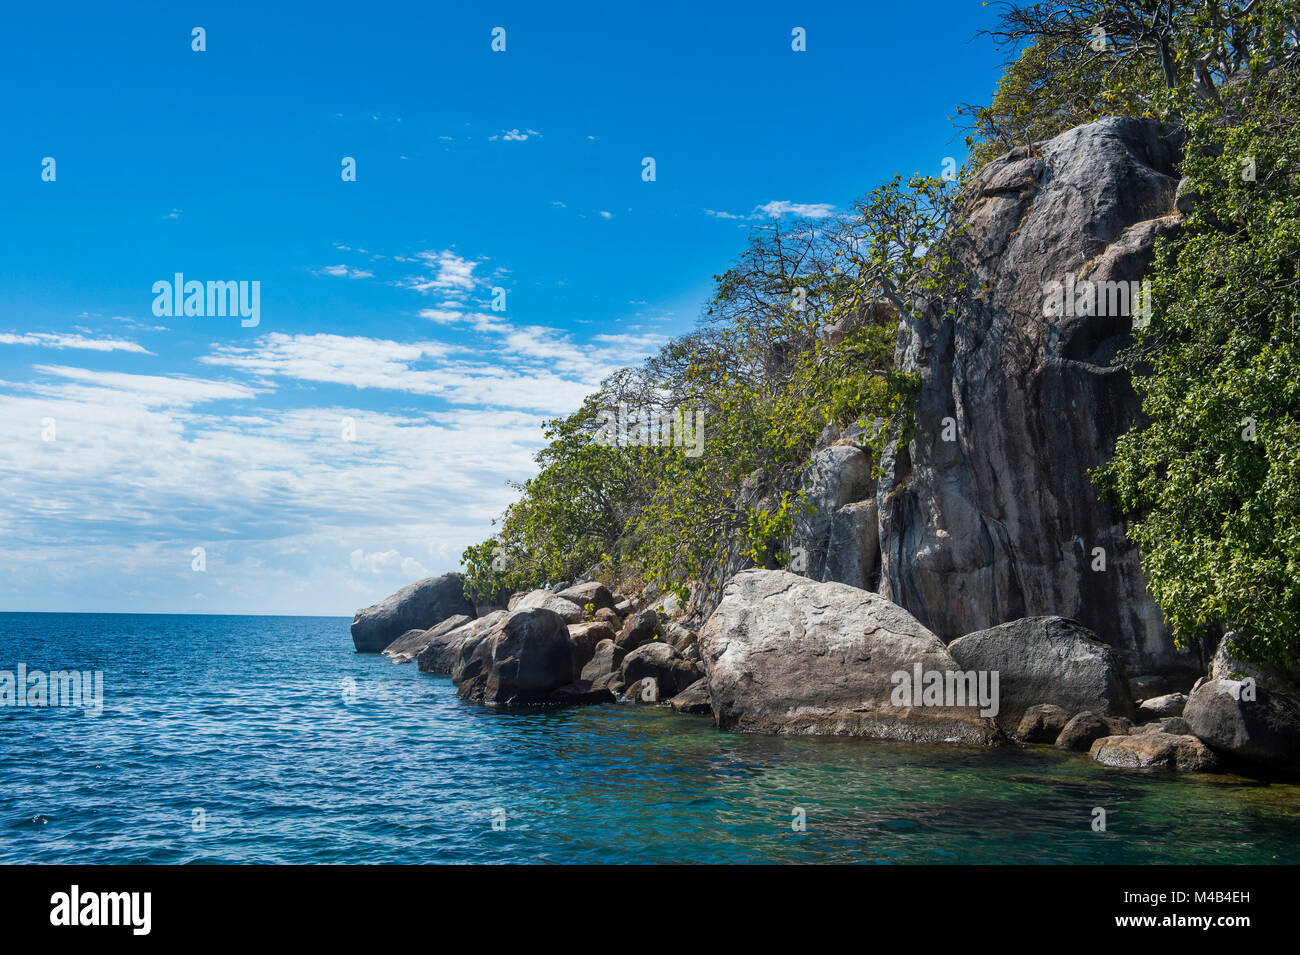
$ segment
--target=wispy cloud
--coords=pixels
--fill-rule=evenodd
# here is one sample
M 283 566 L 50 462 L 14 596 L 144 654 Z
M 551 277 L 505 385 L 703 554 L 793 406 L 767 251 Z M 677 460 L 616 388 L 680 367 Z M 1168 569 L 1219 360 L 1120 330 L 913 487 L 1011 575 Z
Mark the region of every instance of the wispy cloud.
M 319 274 L 335 277 L 341 277 L 353 279 L 369 278 L 373 278 L 374 274 L 372 271 L 352 268 L 345 265 L 334 265 L 324 267 L 316 272 Z
M 837 210 L 835 205 L 827 203 L 799 203 L 782 200 L 774 200 L 755 207 L 749 214 L 741 214 L 705 208 L 705 214 L 712 217 L 727 220 L 757 220 L 793 216 L 814 219 L 826 218 L 835 214 Z
M 89 338 L 79 334 L 39 333 L 0 333 L 0 344 L 21 345 L 58 349 L 76 349 L 106 352 L 116 351 L 149 355 L 153 354 L 137 343 L 126 340 L 111 338 Z

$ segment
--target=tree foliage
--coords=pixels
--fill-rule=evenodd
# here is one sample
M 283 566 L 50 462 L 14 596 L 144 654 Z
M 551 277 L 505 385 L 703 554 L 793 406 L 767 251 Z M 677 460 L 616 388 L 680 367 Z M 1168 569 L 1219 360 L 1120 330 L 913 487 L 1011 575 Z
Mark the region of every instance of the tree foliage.
M 1241 652 L 1257 659 L 1286 663 L 1300 657 L 1300 427 L 1300 272 L 1300 91 L 1292 78 L 1238 104 L 1230 126 L 1215 111 L 1197 115 L 1189 122 L 1189 144 L 1183 169 L 1198 200 L 1180 238 L 1161 247 L 1151 271 L 1154 317 L 1127 356 L 1147 421 L 1119 439 L 1114 460 L 1097 475 L 1101 487 L 1136 518 L 1129 533 L 1139 547 L 1150 587 L 1176 637 L 1183 641 L 1213 630 L 1238 630 Z
M 641 365 L 619 370 L 575 414 L 548 423 L 538 476 L 518 487 L 522 497 L 505 513 L 495 538 L 466 550 L 464 557 L 468 587 L 481 597 L 564 580 L 592 572 L 624 587 L 639 584 L 682 592 L 713 576 L 736 548 L 754 564 L 787 559 L 780 547 L 800 502 L 796 479 L 825 425 L 904 417 L 914 382 L 893 368 L 898 319 L 940 292 L 941 239 L 955 186 L 942 180 L 916 177 L 906 183 L 896 178 L 860 200 L 850 217 L 771 222 L 756 230 L 737 262 L 720 274 L 700 325 Z M 610 444 L 608 437 L 610 414 L 635 426 L 661 418 L 685 422 L 688 440 L 702 422 L 701 442 Z M 772 494 L 744 497 L 741 487 L 756 480 Z

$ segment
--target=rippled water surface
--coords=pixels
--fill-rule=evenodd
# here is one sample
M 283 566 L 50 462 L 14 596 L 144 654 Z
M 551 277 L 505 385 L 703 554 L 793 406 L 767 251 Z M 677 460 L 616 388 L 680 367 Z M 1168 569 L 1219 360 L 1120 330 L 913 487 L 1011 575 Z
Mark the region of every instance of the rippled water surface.
M 158 863 L 687 862 L 896 862 L 1243 863 L 1300 861 L 1300 787 L 1223 777 L 1182 778 L 1111 770 L 1048 748 L 984 750 L 846 740 L 779 739 L 719 733 L 708 718 L 678 716 L 665 708 L 618 705 L 531 713 L 502 713 L 458 702 L 449 680 L 353 652 L 346 618 L 49 614 L 0 614 L 0 670 L 103 670 L 106 708 L 97 718 L 75 709 L 0 708 L 0 862 Z M 1108 831 L 1091 831 L 1092 809 L 1107 809 Z M 796 807 L 806 813 L 806 832 L 792 829 Z

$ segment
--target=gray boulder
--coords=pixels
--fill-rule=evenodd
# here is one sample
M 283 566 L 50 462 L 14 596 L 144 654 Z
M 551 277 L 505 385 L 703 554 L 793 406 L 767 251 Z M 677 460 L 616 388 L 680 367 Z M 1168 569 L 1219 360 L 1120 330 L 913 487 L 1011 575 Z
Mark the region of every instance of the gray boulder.
M 573 657 L 574 676 L 575 680 L 580 680 L 584 669 L 594 656 L 597 645 L 603 641 L 612 642 L 615 635 L 614 629 L 604 622 L 594 621 L 589 623 L 572 624 L 568 627 Z
M 1143 700 L 1137 708 L 1137 718 L 1140 723 L 1160 720 L 1168 717 L 1181 716 L 1188 698 L 1187 694 L 1181 693 L 1172 693 Z
M 351 633 L 357 652 L 378 653 L 409 630 L 426 630 L 455 615 L 462 615 L 473 618 L 475 614 L 473 603 L 465 597 L 460 574 L 450 573 L 437 577 L 427 578 L 404 587 L 377 604 L 357 611 L 351 625 Z
M 1089 711 L 1085 711 L 1075 715 L 1062 729 L 1055 744 L 1058 749 L 1073 751 L 1087 751 L 1097 739 L 1107 736 L 1126 736 L 1131 728 L 1131 723 L 1125 718 L 1106 716 Z
M 645 609 L 628 616 L 615 641 L 621 652 L 628 653 L 653 640 L 660 634 L 660 617 L 655 609 Z
M 950 643 L 947 649 L 962 669 L 999 672 L 1000 706 L 996 721 L 1006 730 L 1015 730 L 1028 707 L 1040 703 L 1052 703 L 1073 714 L 1088 710 L 1104 715 L 1130 716 L 1132 711 L 1121 661 L 1115 652 L 1079 623 L 1060 617 L 1036 617 L 1022 619 L 966 635 Z
M 1132 318 L 1119 297 L 1129 286 L 1111 286 L 1103 308 L 1046 316 L 1052 282 L 1126 283 L 1144 278 L 1157 238 L 1178 227 L 1174 204 L 1183 135 L 1178 129 L 1149 119 L 1107 118 L 1010 152 L 986 165 L 967 185 L 954 216 L 955 277 L 946 288 L 967 287 L 904 317 L 896 356 L 900 370 L 920 376 L 910 441 L 888 440 L 875 499 L 880 509 L 881 594 L 899 604 L 945 641 L 1022 617 L 1056 614 L 1075 618 L 1121 652 L 1135 674 L 1193 664 L 1175 650 L 1161 614 L 1147 589 L 1136 547 L 1126 538 L 1124 517 L 1099 496 L 1088 472 L 1106 461 L 1141 409 L 1128 376 L 1114 357 L 1131 339 Z M 1092 569 L 1097 547 L 1105 549 L 1105 571 Z
M 556 690 L 573 683 L 573 663 L 568 629 L 564 619 L 551 610 L 539 607 L 513 611 L 502 623 L 473 648 L 472 657 L 477 666 L 465 668 L 466 675 L 458 688 L 458 696 L 464 700 L 492 705 L 517 706 L 551 703 Z
M 558 597 L 569 601 L 585 611 L 588 604 L 592 604 L 595 611 L 603 609 L 613 609 L 616 602 L 610 591 L 602 584 L 597 581 L 590 581 L 582 584 L 575 585 L 559 592 Z
M 1021 742 L 1032 743 L 1054 743 L 1071 717 L 1070 712 L 1055 704 L 1037 704 L 1026 709 L 1017 727 L 1015 735 Z
M 451 675 L 461 648 L 467 642 L 473 643 L 489 632 L 508 616 L 508 611 L 498 610 L 435 637 L 415 659 L 420 672 Z
M 1095 761 L 1108 766 L 1131 769 L 1163 769 L 1181 772 L 1207 772 L 1217 770 L 1219 762 L 1215 754 L 1193 735 L 1174 735 L 1162 732 L 1149 732 L 1136 735 L 1105 736 L 1097 739 L 1091 744 L 1090 754 Z
M 668 700 L 703 677 L 702 668 L 686 660 L 671 646 L 661 641 L 646 644 L 627 654 L 621 665 L 624 681 L 629 685 L 648 677 L 656 680 L 660 699 Z
M 990 744 L 1000 738 L 993 720 L 980 716 L 978 706 L 908 705 L 898 701 L 896 673 L 909 678 L 918 663 L 924 672 L 948 673 L 959 668 L 940 641 L 904 610 L 877 595 L 839 583 L 818 583 L 784 571 L 748 570 L 736 574 L 723 590 L 723 599 L 700 631 L 700 643 L 715 720 L 721 728 L 752 732 L 865 736 L 899 740 Z
M 1247 683 L 1235 680 L 1213 679 L 1203 683 L 1192 692 L 1183 711 L 1183 718 L 1196 736 L 1217 752 L 1259 766 L 1290 771 L 1297 769 L 1300 762 L 1300 704 L 1294 698 L 1271 691 L 1259 685 L 1254 686 L 1253 700 Z
M 637 704 L 656 704 L 663 702 L 657 681 L 654 677 L 647 676 L 627 685 L 620 697 L 622 702 Z
M 1193 735 L 1189 724 L 1180 716 L 1164 717 L 1157 721 L 1143 724 L 1132 728 L 1131 734 L 1141 734 L 1153 732 L 1165 733 L 1172 735 Z
M 1259 685 L 1273 692 L 1293 696 L 1300 696 L 1300 669 L 1295 668 L 1289 669 L 1275 665 L 1258 663 L 1244 659 L 1238 651 L 1236 633 L 1230 632 L 1221 639 L 1211 660 L 1208 679 L 1241 680 L 1251 678 Z
M 596 681 L 613 673 L 620 673 L 620 665 L 624 655 L 616 645 L 612 639 L 602 639 L 594 646 L 592 657 L 582 668 L 580 672 L 580 680 Z
M 473 618 L 463 614 L 457 614 L 446 619 L 434 627 L 423 630 L 415 629 L 409 630 L 382 650 L 384 654 L 395 657 L 403 656 L 408 660 L 415 658 L 440 637 L 470 622 Z
M 574 624 L 583 622 L 584 614 L 582 607 L 549 591 L 540 589 L 529 592 L 516 600 L 512 598 L 511 610 L 515 611 L 541 608 L 549 610 L 557 614 L 568 623 Z
M 707 680 L 702 678 L 676 694 L 669 701 L 670 707 L 677 712 L 686 714 L 699 715 L 711 715 L 712 711 Z
M 879 578 L 880 558 L 878 531 L 878 508 L 874 501 L 869 500 L 844 505 L 835 511 L 830 522 L 829 547 L 821 580 L 838 582 L 865 589 L 874 589 Z

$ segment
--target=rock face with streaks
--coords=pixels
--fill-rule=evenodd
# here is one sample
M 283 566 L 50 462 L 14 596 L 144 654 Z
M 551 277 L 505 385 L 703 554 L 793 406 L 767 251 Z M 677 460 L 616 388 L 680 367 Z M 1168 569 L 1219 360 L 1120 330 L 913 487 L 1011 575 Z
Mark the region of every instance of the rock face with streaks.
M 900 327 L 899 365 L 921 379 L 912 441 L 887 445 L 875 499 L 880 510 L 881 592 L 945 640 L 1028 616 L 1060 615 L 1076 619 L 1121 653 L 1134 674 L 1191 664 L 1175 653 L 1119 514 L 1099 498 L 1087 472 L 1105 462 L 1139 409 L 1126 372 L 1115 365 L 1115 354 L 1131 339 L 1130 282 L 1142 279 L 1157 237 L 1179 226 L 1174 204 L 1181 140 L 1174 128 L 1150 120 L 1110 118 L 1072 129 L 1032 148 L 1019 148 L 986 165 L 967 186 L 956 215 L 956 261 L 971 283 L 948 316 L 936 305 Z M 1089 311 L 1084 282 L 1125 283 L 1101 287 Z M 1105 570 L 1093 569 L 1102 548 Z

